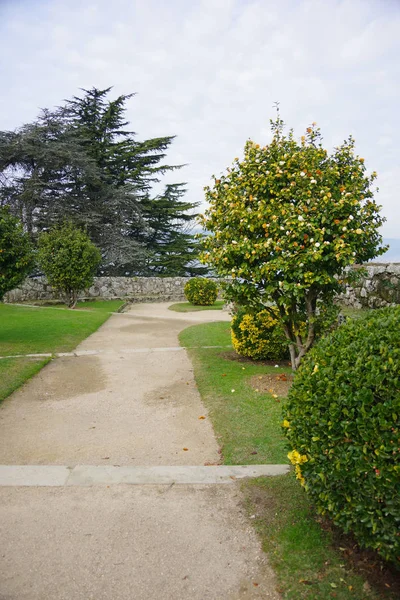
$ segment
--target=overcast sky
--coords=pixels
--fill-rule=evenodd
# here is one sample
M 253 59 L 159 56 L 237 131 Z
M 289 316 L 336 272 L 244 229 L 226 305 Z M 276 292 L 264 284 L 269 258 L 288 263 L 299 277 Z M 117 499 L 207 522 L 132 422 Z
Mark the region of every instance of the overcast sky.
M 0 28 L 2 92 L 0 98 L 0 129 L 12 129 L 35 118 L 40 107 L 52 107 L 75 94 L 82 88 L 114 86 L 113 94 L 136 92 L 137 96 L 129 102 L 128 118 L 140 138 L 177 134 L 168 157 L 169 163 L 189 163 L 172 179 L 188 182 L 188 200 L 203 201 L 203 188 L 213 175 L 223 171 L 241 151 L 247 138 L 263 144 L 269 140 L 269 118 L 274 115 L 273 103 L 279 100 L 283 118 L 299 138 L 308 124 L 315 120 L 321 128 L 326 146 L 331 149 L 351 133 L 355 137 L 357 152 L 365 158 L 367 167 L 378 172 L 379 201 L 388 220 L 383 229 L 385 237 L 400 238 L 400 213 L 398 200 L 400 120 L 399 112 L 400 80 L 400 0 L 4 0 L 0 0 Z

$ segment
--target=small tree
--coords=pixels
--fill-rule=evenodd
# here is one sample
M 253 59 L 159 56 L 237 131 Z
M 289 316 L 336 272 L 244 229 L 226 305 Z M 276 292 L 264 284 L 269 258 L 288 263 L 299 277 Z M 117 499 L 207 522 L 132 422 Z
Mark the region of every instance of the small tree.
M 12 216 L 7 208 L 4 207 L 0 209 L 0 302 L 3 298 L 5 293 L 17 287 L 24 279 L 33 265 L 33 259 L 32 248 L 27 234 L 25 234 L 20 223 L 16 218 Z
M 385 251 L 380 245 L 382 240 L 378 230 L 384 220 L 379 214 L 380 207 L 374 201 L 371 186 L 376 177 L 375 171 L 368 177 L 363 159 L 354 154 L 354 140 L 350 137 L 330 155 L 322 146 L 320 133 L 314 122 L 299 143 L 294 139 L 292 130 L 286 137 L 283 132 L 283 123 L 278 113 L 277 119 L 271 122 L 273 138 L 269 145 L 262 147 L 251 141 L 246 142 L 243 160 L 235 159 L 232 168 L 219 178 L 214 178 L 214 187 L 205 187 L 206 198 L 210 206 L 202 220 L 203 227 L 210 232 L 204 243 L 203 261 L 211 264 L 220 276 L 233 278 L 232 284 L 227 286 L 227 294 L 231 299 L 258 309 L 277 306 L 288 342 L 293 370 L 297 368 L 302 358 L 313 344 L 318 323 L 319 306 L 324 314 L 332 306 L 334 296 L 340 288 L 339 279 L 345 276 L 346 267 L 369 260 Z
M 75 308 L 79 292 L 93 284 L 94 274 L 101 261 L 101 254 L 85 232 L 77 228 L 70 222 L 65 224 L 41 235 L 39 239 L 38 261 L 50 284 L 65 297 L 69 308 Z

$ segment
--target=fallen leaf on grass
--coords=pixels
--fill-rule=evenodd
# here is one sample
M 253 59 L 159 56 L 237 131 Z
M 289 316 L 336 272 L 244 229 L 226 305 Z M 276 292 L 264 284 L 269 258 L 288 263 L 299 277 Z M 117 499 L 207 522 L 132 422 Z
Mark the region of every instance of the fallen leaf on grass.
M 256 587 L 260 586 L 259 585 L 257 582 L 253 582 L 253 586 Z
M 306 585 L 314 585 L 316 582 L 309 580 L 301 579 L 300 578 L 299 583 L 302 583 Z
M 226 377 L 226 373 L 224 373 L 220 376 L 225 377 Z
M 198 418 L 199 420 L 203 420 L 207 418 L 204 416 L 199 416 Z
M 330 586 L 333 588 L 337 588 L 337 585 L 334 583 L 330 583 Z
M 257 451 L 253 451 L 252 450 L 251 455 L 256 455 L 259 453 Z
M 183 450 L 184 451 L 188 451 L 188 448 L 184 447 Z

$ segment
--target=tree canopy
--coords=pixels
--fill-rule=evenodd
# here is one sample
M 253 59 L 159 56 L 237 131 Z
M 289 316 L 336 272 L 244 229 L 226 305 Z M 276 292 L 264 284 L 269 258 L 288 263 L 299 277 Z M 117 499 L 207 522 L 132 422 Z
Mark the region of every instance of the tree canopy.
M 79 292 L 92 285 L 94 274 L 101 260 L 101 254 L 85 232 L 70 223 L 66 222 L 60 226 L 54 228 L 48 232 L 43 233 L 39 238 L 38 251 L 38 262 L 45 274 L 50 284 L 65 297 L 67 305 L 71 308 L 75 307 Z
M 33 257 L 32 248 L 27 234 L 23 232 L 20 222 L 13 216 L 12 216 L 7 208 L 0 208 L 0 302 L 3 298 L 5 293 L 17 287 L 23 280 L 33 265 Z
M 315 123 L 309 127 L 299 143 L 291 131 L 285 136 L 283 123 L 278 114 L 277 119 L 271 122 L 273 137 L 271 143 L 263 147 L 252 141 L 246 142 L 243 160 L 235 159 L 232 166 L 219 178 L 214 177 L 214 185 L 205 189 L 209 208 L 202 220 L 203 226 L 210 234 L 204 243 L 203 261 L 209 263 L 221 276 L 233 278 L 227 289 L 228 295 L 242 304 L 258 309 L 267 308 L 272 305 L 278 307 L 283 327 L 288 340 L 293 368 L 297 368 L 303 356 L 313 344 L 319 317 L 332 302 L 340 287 L 340 279 L 349 265 L 367 261 L 384 252 L 379 229 L 384 220 L 379 214 L 379 207 L 374 200 L 372 186 L 377 173 L 367 174 L 364 159 L 354 153 L 354 140 L 350 137 L 330 154 L 323 148 L 320 132 Z
M 10 206 L 13 213 L 19 217 L 34 242 L 40 233 L 68 219 L 85 228 L 93 242 L 100 248 L 102 256 L 100 272 L 104 274 L 137 275 L 153 272 L 180 274 L 189 268 L 196 251 L 196 244 L 188 229 L 195 216 L 196 204 L 181 200 L 184 183 L 166 185 L 165 191 L 153 198 L 152 187 L 159 183 L 163 175 L 181 167 L 165 163 L 166 154 L 175 136 L 166 136 L 139 141 L 134 132 L 127 129 L 128 123 L 125 118 L 126 104 L 134 94 L 122 95 L 113 100 L 108 99 L 112 88 L 102 89 L 92 88 L 73 98 L 54 110 L 43 110 L 37 119 L 13 132 L 0 132 L 0 204 Z M 169 229 L 170 240 L 177 239 L 182 251 L 171 264 L 170 254 L 165 251 L 165 229 Z M 156 214 L 158 222 L 164 225 L 154 228 Z

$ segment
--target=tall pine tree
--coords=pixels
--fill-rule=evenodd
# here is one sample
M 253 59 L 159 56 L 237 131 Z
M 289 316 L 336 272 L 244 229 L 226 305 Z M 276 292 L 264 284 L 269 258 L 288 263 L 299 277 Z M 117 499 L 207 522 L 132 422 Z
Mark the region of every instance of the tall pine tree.
M 84 91 L 81 97 L 76 96 L 54 111 L 44 110 L 34 123 L 25 126 L 14 132 L 0 132 L 0 203 L 9 205 L 21 219 L 27 231 L 33 236 L 68 217 L 85 226 L 92 240 L 102 251 L 101 273 L 122 275 L 135 274 L 179 274 L 188 272 L 186 267 L 191 265 L 196 270 L 195 254 L 197 250 L 193 238 L 188 231 L 196 205 L 182 200 L 183 184 L 173 184 L 166 187 L 164 194 L 151 198 L 151 187 L 160 181 L 161 175 L 181 167 L 165 164 L 166 153 L 175 136 L 169 136 L 138 141 L 135 133 L 126 129 L 128 123 L 125 118 L 126 103 L 134 94 L 122 95 L 114 100 L 107 99 L 111 88 L 101 90 L 94 88 Z
M 141 203 L 142 214 L 146 222 L 147 228 L 137 234 L 148 250 L 145 273 L 149 275 L 176 276 L 196 276 L 207 273 L 208 269 L 200 264 L 197 258 L 197 243 L 194 236 L 191 232 L 194 217 L 193 210 L 199 205 L 181 200 L 186 191 L 184 183 L 167 185 L 164 192 L 154 198 L 147 197 Z

